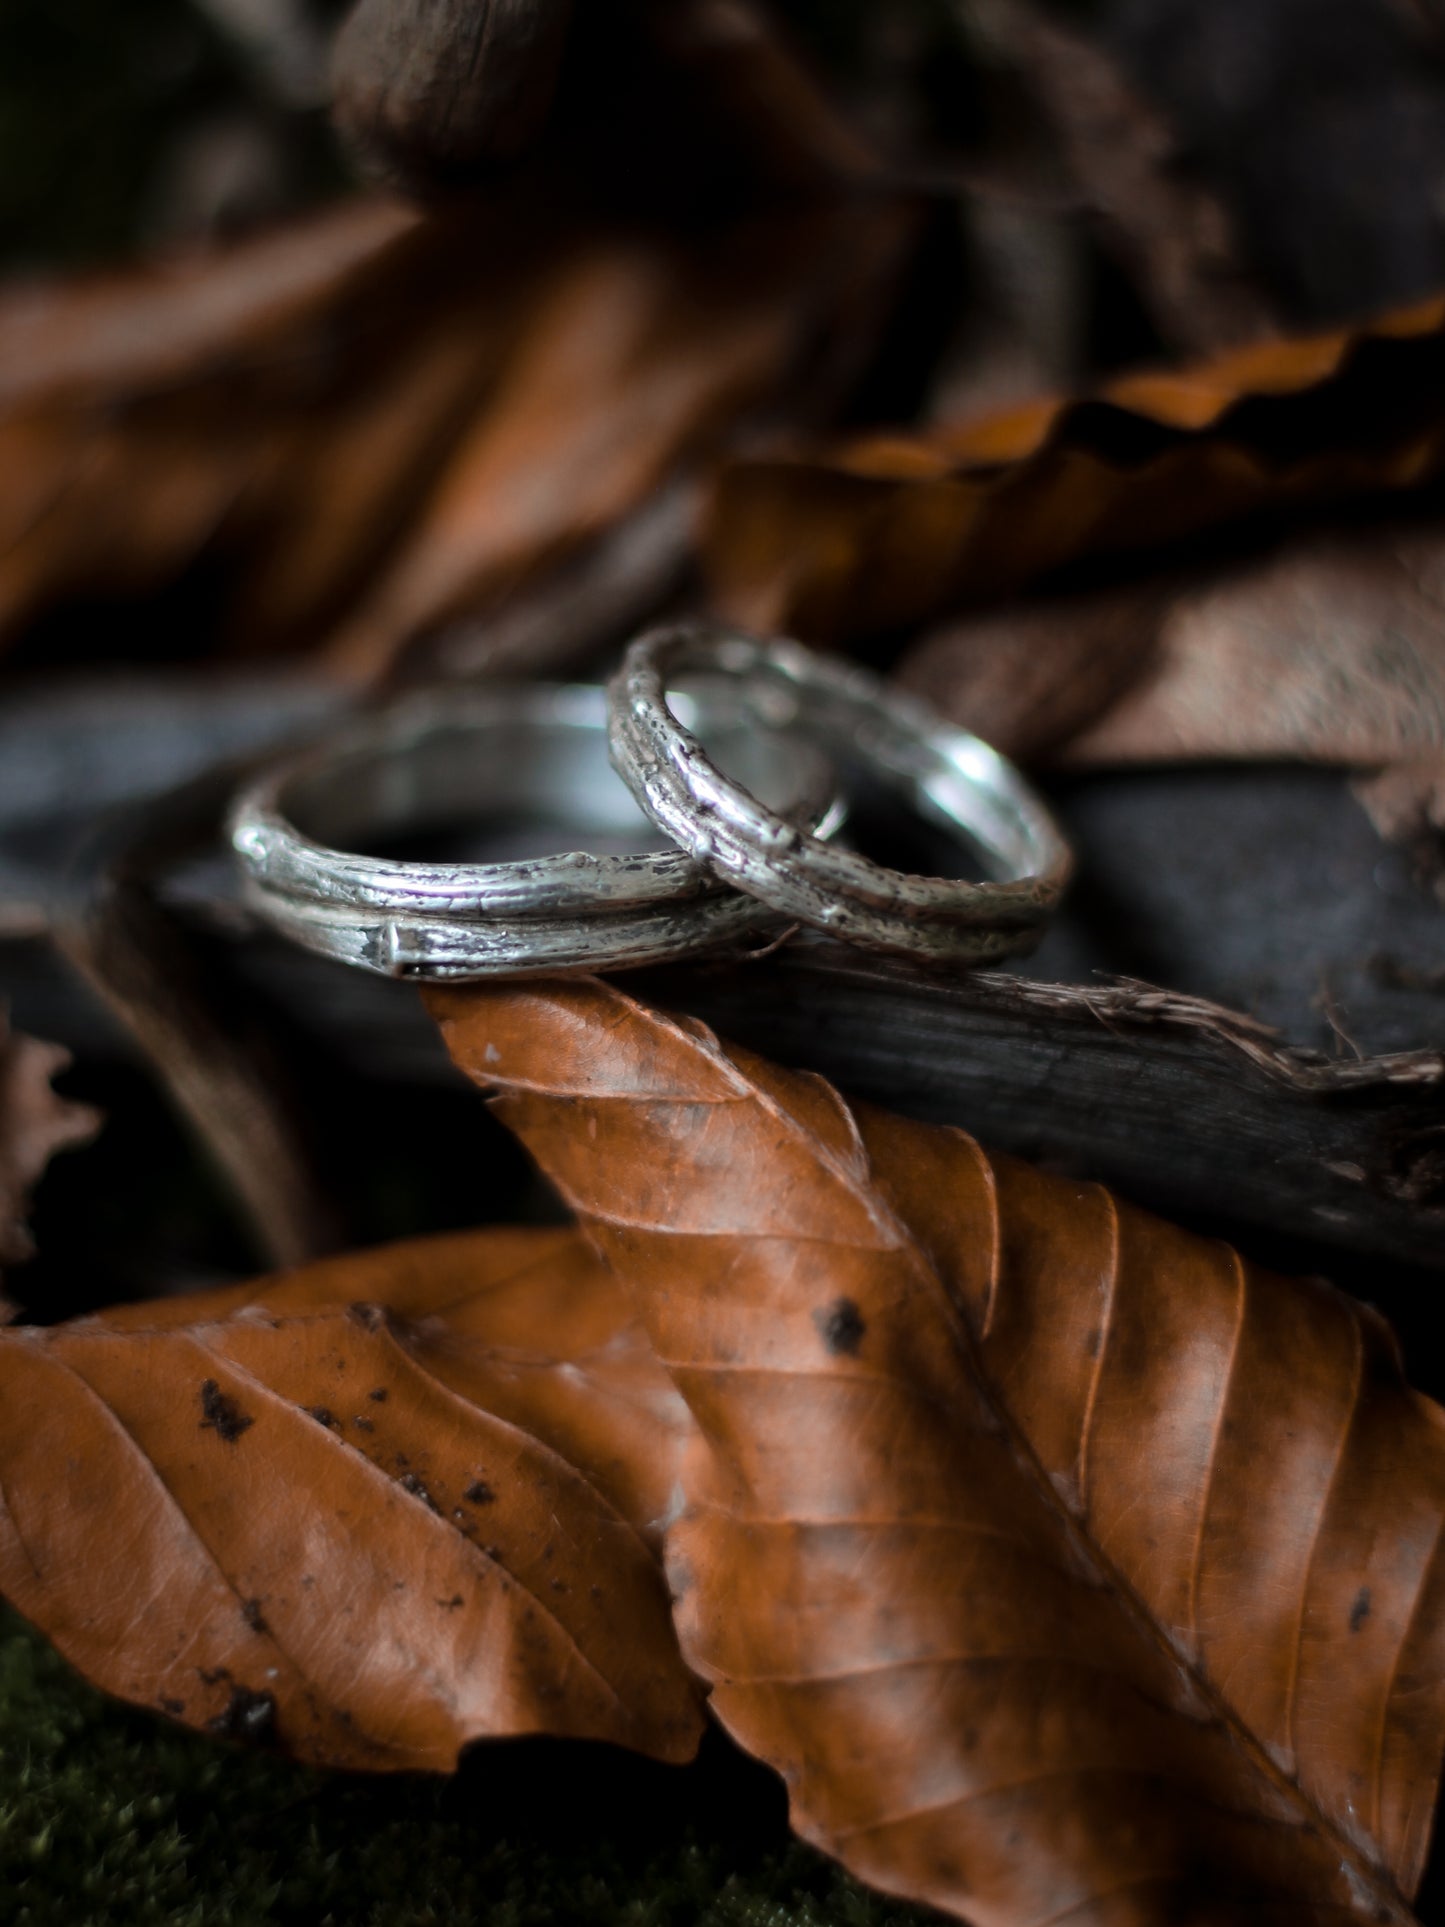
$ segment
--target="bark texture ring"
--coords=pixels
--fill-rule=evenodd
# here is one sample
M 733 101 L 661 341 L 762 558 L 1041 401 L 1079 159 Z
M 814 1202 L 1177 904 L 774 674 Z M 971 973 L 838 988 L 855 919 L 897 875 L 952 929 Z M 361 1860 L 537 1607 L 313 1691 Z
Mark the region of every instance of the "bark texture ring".
M 264 922 L 311 950 L 384 975 L 435 979 L 602 969 L 673 960 L 774 930 L 779 920 L 759 901 L 728 889 L 680 848 L 643 848 L 656 833 L 607 763 L 605 694 L 599 687 L 527 685 L 443 690 L 406 699 L 267 769 L 238 796 L 230 814 L 230 837 L 244 871 L 247 900 Z M 758 726 L 733 684 L 714 677 L 681 699 L 703 736 L 781 811 L 819 835 L 829 836 L 843 819 L 834 776 L 823 752 Z M 563 826 L 605 846 L 489 863 L 402 860 L 364 853 L 365 845 L 478 816 L 494 823 Z
M 712 873 L 785 916 L 871 949 L 938 961 L 986 963 L 1033 947 L 1067 884 L 1072 854 L 1046 807 L 1014 767 L 985 743 L 860 669 L 824 658 L 791 641 L 761 641 L 709 625 L 682 624 L 651 631 L 632 644 L 609 688 L 610 741 L 614 764 L 654 821 Z M 721 771 L 669 702 L 668 687 L 677 676 L 700 671 L 731 675 L 759 723 L 790 730 L 824 748 L 840 768 L 901 793 L 922 817 L 962 840 L 993 880 L 974 882 L 904 873 L 812 836 Z

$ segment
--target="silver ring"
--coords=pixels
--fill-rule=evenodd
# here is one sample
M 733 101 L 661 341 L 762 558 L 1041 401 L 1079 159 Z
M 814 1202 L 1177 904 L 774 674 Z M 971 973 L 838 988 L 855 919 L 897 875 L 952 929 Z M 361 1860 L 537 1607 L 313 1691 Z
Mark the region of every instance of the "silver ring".
M 599 687 L 491 686 L 432 692 L 403 700 L 315 747 L 269 767 L 236 797 L 228 833 L 243 867 L 246 900 L 265 922 L 311 950 L 387 976 L 448 979 L 619 967 L 678 959 L 773 930 L 779 919 L 757 901 L 725 888 L 681 849 L 578 851 L 481 864 L 394 860 L 345 848 L 478 815 L 563 824 L 603 843 L 635 844 L 653 829 L 607 763 L 605 694 Z M 705 736 L 783 813 L 827 837 L 844 819 L 833 773 L 821 751 L 758 727 L 751 711 L 726 680 L 712 679 L 679 697 Z
M 1015 768 L 989 746 L 863 670 L 822 657 L 789 640 L 766 643 L 709 625 L 681 624 L 653 631 L 632 643 L 608 689 L 612 762 L 654 821 L 714 874 L 788 918 L 865 947 L 935 961 L 985 963 L 1032 948 L 1065 889 L 1073 865 L 1069 848 L 1046 807 Z M 845 769 L 851 763 L 906 797 L 920 816 L 960 838 L 995 880 L 979 882 L 907 874 L 814 838 L 722 772 L 669 705 L 669 682 L 690 670 L 732 676 L 758 721 L 817 741 Z

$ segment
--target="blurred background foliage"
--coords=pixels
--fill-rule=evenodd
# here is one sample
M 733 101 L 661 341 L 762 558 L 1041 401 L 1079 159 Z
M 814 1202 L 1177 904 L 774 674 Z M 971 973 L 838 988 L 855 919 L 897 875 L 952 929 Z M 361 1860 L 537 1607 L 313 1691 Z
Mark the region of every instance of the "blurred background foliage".
M 305 0 L 130 0 L 121 8 L 96 0 L 9 0 L 0 11 L 0 267 L 11 274 L 42 267 L 90 265 L 198 231 L 226 231 L 317 200 L 344 187 L 350 176 L 327 124 L 324 108 L 324 42 L 336 6 L 309 6 Z

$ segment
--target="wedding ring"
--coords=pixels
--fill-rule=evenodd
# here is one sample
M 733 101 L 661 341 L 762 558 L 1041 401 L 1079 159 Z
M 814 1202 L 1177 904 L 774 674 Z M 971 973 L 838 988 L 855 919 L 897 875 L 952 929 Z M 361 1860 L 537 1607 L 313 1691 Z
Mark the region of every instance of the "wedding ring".
M 632 643 L 609 687 L 609 731 L 613 763 L 655 823 L 716 876 L 786 917 L 871 949 L 936 961 L 980 964 L 1033 948 L 1068 882 L 1072 854 L 1046 807 L 1015 768 L 985 743 L 868 673 L 784 640 L 766 643 L 709 625 L 681 624 L 653 631 Z M 669 701 L 669 684 L 695 670 L 730 676 L 758 723 L 787 730 L 824 748 L 848 780 L 850 770 L 903 795 L 921 817 L 963 842 L 992 879 L 978 882 L 905 873 L 817 839 L 721 771 Z
M 605 693 L 598 687 L 529 685 L 452 688 L 407 699 L 264 771 L 235 799 L 229 819 L 230 840 L 243 866 L 246 900 L 264 921 L 309 949 L 383 975 L 432 979 L 611 968 L 674 960 L 775 930 L 779 921 L 762 903 L 724 887 L 680 848 L 641 848 L 657 834 L 607 763 Z M 716 751 L 781 814 L 825 838 L 843 821 L 833 773 L 821 751 L 763 728 L 727 679 L 711 679 L 675 698 Z M 594 849 L 487 863 L 415 861 L 364 853 L 366 846 L 479 817 L 504 825 L 512 838 L 545 824 L 586 834 Z

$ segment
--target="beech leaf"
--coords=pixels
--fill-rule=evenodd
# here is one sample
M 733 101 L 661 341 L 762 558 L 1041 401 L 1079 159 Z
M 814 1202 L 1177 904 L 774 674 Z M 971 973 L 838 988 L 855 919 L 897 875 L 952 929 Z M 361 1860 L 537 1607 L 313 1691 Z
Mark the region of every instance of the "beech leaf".
M 666 1542 L 683 1648 L 726 1726 L 787 1779 L 797 1828 L 872 1883 L 993 1927 L 1050 1923 L 1405 1921 L 1426 1851 L 1445 1731 L 1445 1414 L 1405 1385 L 1392 1335 L 1375 1313 L 1321 1283 L 1280 1279 L 1088 1186 L 985 1154 L 967 1135 L 851 1108 L 820 1079 L 785 1072 L 597 983 L 436 991 L 430 998 L 456 1060 L 480 1081 L 612 1260 L 700 1429 L 683 1474 L 688 1505 Z
M 728 615 L 749 626 L 836 644 L 876 638 L 988 602 L 1081 557 L 1147 551 L 1238 518 L 1375 491 L 1411 488 L 1439 474 L 1445 454 L 1445 302 L 1438 298 L 1352 329 L 1324 335 L 1254 343 L 1189 367 L 1126 374 L 1080 396 L 1042 399 L 976 418 L 740 457 L 723 467 L 714 487 L 705 536 L 705 552 L 717 600 Z
M 100 1127 L 101 1117 L 93 1108 L 59 1096 L 52 1087 L 52 1079 L 70 1063 L 70 1053 L 62 1047 L 11 1031 L 6 1014 L 0 1009 L 0 1270 L 32 1256 L 33 1242 L 26 1222 L 30 1193 L 56 1152 L 88 1142 Z
M 251 1286 L 129 1307 L 55 1328 L 16 1327 L 0 1335 L 0 1589 L 95 1684 L 196 1727 L 273 1744 L 308 1762 L 366 1768 L 448 1768 L 468 1740 L 540 1732 L 614 1741 L 670 1761 L 691 1757 L 701 1728 L 696 1688 L 679 1658 L 656 1554 L 657 1524 L 671 1500 L 688 1418 L 606 1270 L 572 1232 L 499 1230 L 416 1241 L 322 1262 Z

